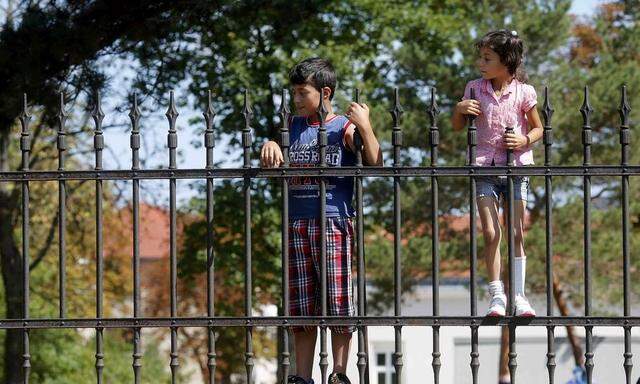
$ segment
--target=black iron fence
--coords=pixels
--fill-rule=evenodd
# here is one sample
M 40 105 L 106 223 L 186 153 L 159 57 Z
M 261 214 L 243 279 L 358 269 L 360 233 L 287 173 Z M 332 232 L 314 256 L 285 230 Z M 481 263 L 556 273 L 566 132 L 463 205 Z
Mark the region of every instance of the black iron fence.
M 403 112 L 396 88 L 391 109 L 393 166 L 364 167 L 362 160 L 362 141 L 356 132 L 355 140 L 357 163 L 354 167 L 327 167 L 325 159 L 327 140 L 324 118 L 328 112 L 321 105 L 319 109 L 320 125 L 318 138 L 320 163 L 314 168 L 291 168 L 288 157 L 289 139 L 287 94 L 283 91 L 279 114 L 283 123 L 279 136 L 285 162 L 281 168 L 264 169 L 251 166 L 251 122 L 253 113 L 246 91 L 243 106 L 244 126 L 242 132 L 243 166 L 238 168 L 215 168 L 213 159 L 214 137 L 211 94 L 204 115 L 205 121 L 204 146 L 206 153 L 206 167 L 199 169 L 178 169 L 176 163 L 177 137 L 175 124 L 178 115 L 172 91 L 167 113 L 169 161 L 168 169 L 153 170 L 141 169 L 139 157 L 141 114 L 135 96 L 130 112 L 132 165 L 130 170 L 103 170 L 102 153 L 104 146 L 102 123 L 104 117 L 99 96 L 93 110 L 95 163 L 94 170 L 69 170 L 65 168 L 66 137 L 65 124 L 67 116 L 64 99 L 61 94 L 57 143 L 60 167 L 54 171 L 30 171 L 30 115 L 26 97 L 20 114 L 22 166 L 18 171 L 0 172 L 0 182 L 19 183 L 22 189 L 22 266 L 30 265 L 29 229 L 29 185 L 34 182 L 59 181 L 59 318 L 31 319 L 29 311 L 29 267 L 23 268 L 23 319 L 0 319 L 0 329 L 17 329 L 23 332 L 23 355 L 15 358 L 23 360 L 24 382 L 29 383 L 30 363 L 29 335 L 32 329 L 94 328 L 96 340 L 96 383 L 102 383 L 104 367 L 103 332 L 105 328 L 128 328 L 134 331 L 132 361 L 135 383 L 139 383 L 142 366 L 141 332 L 142 328 L 168 328 L 171 332 L 170 363 L 172 383 L 176 381 L 179 364 L 177 332 L 180 327 L 200 327 L 208 330 L 208 365 L 211 383 L 215 381 L 216 359 L 215 333 L 217 328 L 242 327 L 246 330 L 245 361 L 247 381 L 251 384 L 254 361 L 252 334 L 254 326 L 282 328 L 283 348 L 278 360 L 285 378 L 290 368 L 289 329 L 293 326 L 320 326 L 320 366 L 324 384 L 327 373 L 327 326 L 355 326 L 357 330 L 357 364 L 360 382 L 365 384 L 369 359 L 365 342 L 366 326 L 387 326 L 395 328 L 395 351 L 393 359 L 397 380 L 401 384 L 403 364 L 402 329 L 410 326 L 431 327 L 433 334 L 432 366 L 435 383 L 439 383 L 441 360 L 439 336 L 441 326 L 469 326 L 471 342 L 470 364 L 473 383 L 478 383 L 479 356 L 478 347 L 478 331 L 481 326 L 507 326 L 509 330 L 509 367 L 512 383 L 516 383 L 517 356 L 516 347 L 516 326 L 538 326 L 547 328 L 547 363 L 549 383 L 554 383 L 555 356 L 554 329 L 559 326 L 584 326 L 586 338 L 585 365 L 588 381 L 592 382 L 594 362 L 592 331 L 595 326 L 621 327 L 624 331 L 623 367 L 629 384 L 632 370 L 631 329 L 640 325 L 640 318 L 630 316 L 629 177 L 640 175 L 640 165 L 628 164 L 630 147 L 629 106 L 625 86 L 621 90 L 619 135 L 621 148 L 621 164 L 595 165 L 591 163 L 592 132 L 590 122 L 592 111 L 586 86 L 581 111 L 583 119 L 582 134 L 583 162 L 582 166 L 564 166 L 551 164 L 553 110 L 545 87 L 542 111 L 544 122 L 544 163 L 540 166 L 517 167 L 512 165 L 484 167 L 475 165 L 476 131 L 474 118 L 469 119 L 467 164 L 463 166 L 438 166 L 439 131 L 437 120 L 439 113 L 434 88 L 427 111 L 429 120 L 430 166 L 401 166 L 403 139 L 401 120 Z M 299 176 L 320 177 L 320 223 L 325 226 L 326 185 L 323 176 L 346 176 L 355 177 L 357 286 L 358 298 L 366 297 L 363 227 L 363 177 L 384 177 L 393 179 L 394 255 L 394 316 L 368 316 L 363 300 L 358 300 L 356 317 L 327 317 L 326 238 L 321 236 L 321 317 L 293 317 L 289 316 L 288 268 L 282 268 L 282 317 L 252 316 L 251 179 L 269 178 L 282 180 L 282 264 L 288 266 L 288 179 Z M 476 176 L 506 176 L 508 180 L 508 207 L 513 206 L 514 176 L 540 176 L 545 178 L 546 274 L 546 315 L 528 319 L 513 317 L 514 235 L 514 212 L 508 208 L 509 307 L 506 317 L 497 319 L 478 316 L 476 208 L 475 204 Z M 620 177 L 622 182 L 622 248 L 624 303 L 623 317 L 592 317 L 591 266 L 591 179 L 596 176 Z M 552 216 L 552 181 L 554 176 L 577 176 L 583 178 L 584 210 L 584 316 L 554 316 L 552 290 L 553 259 Z M 438 207 L 439 180 L 445 177 L 465 177 L 469 179 L 470 239 L 470 307 L 468 316 L 440 316 L 440 269 Z M 402 257 L 401 236 L 401 179 L 409 177 L 429 178 L 431 182 L 432 273 L 433 307 L 431 316 L 403 316 L 401 301 Z M 65 203 L 66 183 L 70 180 L 95 180 L 96 260 L 96 318 L 67 318 L 65 282 Z M 245 208 L 244 234 L 245 274 L 245 315 L 240 317 L 216 317 L 214 298 L 214 179 L 242 179 Z M 132 181 L 133 232 L 133 318 L 103 318 L 103 183 L 107 179 Z M 207 262 L 202 266 L 207 276 L 207 317 L 180 317 L 177 308 L 177 260 L 176 179 L 206 179 Z M 140 280 L 140 180 L 168 180 L 170 207 L 170 317 L 160 318 L 145 317 L 141 309 Z

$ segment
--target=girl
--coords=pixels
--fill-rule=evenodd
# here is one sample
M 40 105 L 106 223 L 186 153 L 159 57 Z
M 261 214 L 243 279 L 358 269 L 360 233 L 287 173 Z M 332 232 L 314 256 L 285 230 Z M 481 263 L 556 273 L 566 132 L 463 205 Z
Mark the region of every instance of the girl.
M 477 116 L 477 149 L 475 161 L 478 166 L 507 165 L 507 149 L 513 149 L 516 165 L 520 166 L 533 164 L 531 145 L 541 139 L 543 129 L 536 107 L 536 92 L 531 85 L 526 84 L 527 77 L 522 67 L 524 51 L 523 42 L 515 31 L 500 30 L 487 33 L 475 45 L 479 55 L 477 65 L 482 77 L 466 84 L 463 100 L 455 106 L 452 121 L 453 129 L 462 129 L 466 122 L 466 115 Z M 486 316 L 505 316 L 506 297 L 500 275 L 501 261 L 499 248 L 501 237 L 499 214 L 500 197 L 506 198 L 507 182 L 505 177 L 490 176 L 478 178 L 476 199 L 485 244 L 484 255 L 489 277 L 489 291 L 492 298 Z M 528 177 L 514 177 L 514 205 L 515 270 L 514 283 L 516 316 L 533 317 L 535 313 L 524 293 L 526 262 L 524 247 L 524 220 L 529 182 Z M 505 127 L 514 127 L 514 133 L 505 133 Z M 475 99 L 470 98 L 470 89 L 474 90 Z

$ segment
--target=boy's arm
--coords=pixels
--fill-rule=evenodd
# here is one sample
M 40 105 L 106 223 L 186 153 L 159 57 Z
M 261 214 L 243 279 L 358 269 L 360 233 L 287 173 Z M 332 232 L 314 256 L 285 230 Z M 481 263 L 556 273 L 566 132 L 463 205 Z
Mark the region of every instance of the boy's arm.
M 283 162 L 283 155 L 280 147 L 276 141 L 270 140 L 264 144 L 261 150 L 261 157 L 260 155 L 261 162 L 262 167 L 279 167 Z
M 376 137 L 369 119 L 369 107 L 365 104 L 358 104 L 353 101 L 347 111 L 347 115 L 353 124 L 350 124 L 345 133 L 345 142 L 355 153 L 354 138 L 355 128 L 357 125 L 363 144 L 363 150 L 362 155 L 364 164 L 372 166 L 383 166 L 383 158 L 379 143 Z

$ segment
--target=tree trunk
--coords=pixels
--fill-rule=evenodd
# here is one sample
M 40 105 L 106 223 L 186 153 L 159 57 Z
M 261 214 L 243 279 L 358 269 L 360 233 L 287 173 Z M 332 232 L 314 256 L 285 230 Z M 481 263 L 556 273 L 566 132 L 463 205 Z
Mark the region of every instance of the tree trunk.
M 6 319 L 17 319 L 22 317 L 22 265 L 21 256 L 12 226 L 14 211 L 16 204 L 11 195 L 11 190 L 6 183 L 0 183 L 0 266 L 2 273 L 5 292 L 5 301 Z M 22 330 L 6 330 L 4 358 L 4 378 L 3 383 L 12 384 L 19 384 L 23 383 L 22 362 Z M 9 138 L 8 129 L 5 129 L 0 136 L 0 171 L 9 171 L 8 152 L 8 142 Z
M 584 355 L 578 339 L 574 332 L 574 327 L 568 325 L 566 328 L 567 333 L 567 337 L 571 345 L 573 353 L 576 366 L 584 366 Z M 553 278 L 553 292 L 555 300 L 560 312 L 560 316 L 568 316 L 569 312 L 567 303 L 563 293 L 562 287 L 556 275 L 554 273 Z
M 4 194 L 0 198 L 0 249 L 1 265 L 5 294 L 6 318 L 11 319 L 17 319 L 22 317 L 22 270 L 20 253 L 13 238 L 13 231 L 10 224 L 10 218 L 6 214 L 7 208 L 4 203 Z M 4 361 L 4 383 L 11 384 L 18 384 L 23 382 L 22 367 L 22 331 L 18 330 L 6 330 Z
M 499 377 L 509 374 L 508 365 L 508 327 L 502 327 L 501 338 L 501 343 L 499 365 Z M 572 326 L 567 326 L 566 329 L 567 333 L 567 337 L 572 349 L 574 360 L 576 366 L 584 366 L 584 357 L 583 350 Z M 561 316 L 569 316 L 569 311 L 567 302 L 561 285 L 555 273 L 553 276 L 553 294 Z M 508 290 L 508 281 L 505 285 L 505 291 Z

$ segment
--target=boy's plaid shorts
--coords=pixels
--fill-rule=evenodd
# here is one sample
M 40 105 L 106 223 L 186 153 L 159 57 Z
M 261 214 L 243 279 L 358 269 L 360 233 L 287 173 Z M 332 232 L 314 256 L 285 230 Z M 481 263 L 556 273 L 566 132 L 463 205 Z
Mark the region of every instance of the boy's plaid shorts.
M 291 219 L 289 226 L 289 276 L 290 316 L 321 316 L 320 255 L 320 220 L 313 218 Z M 352 287 L 351 263 L 353 239 L 353 231 L 352 220 L 347 217 L 329 217 L 327 221 L 326 229 L 327 261 L 327 316 L 355 316 L 355 310 Z M 338 333 L 349 333 L 354 331 L 355 327 L 331 327 L 332 331 Z M 293 327 L 292 331 L 311 331 L 316 327 Z

